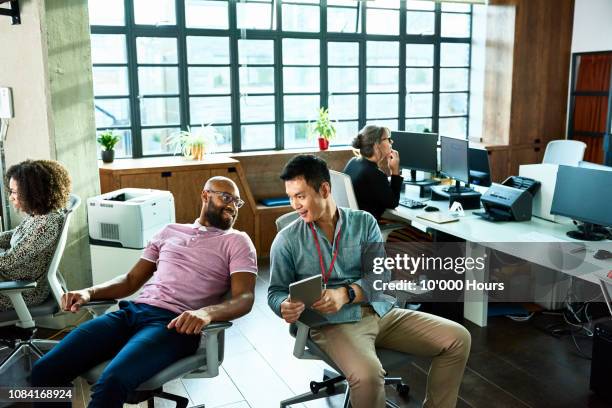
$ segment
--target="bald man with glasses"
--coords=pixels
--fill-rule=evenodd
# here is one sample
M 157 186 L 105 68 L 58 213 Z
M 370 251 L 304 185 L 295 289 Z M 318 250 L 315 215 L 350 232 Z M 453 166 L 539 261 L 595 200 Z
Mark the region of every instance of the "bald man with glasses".
M 128 273 L 105 283 L 81 290 L 68 292 L 62 297 L 62 308 L 66 311 L 75 312 L 92 300 L 125 298 L 143 288 L 135 301 L 121 301 L 119 310 L 89 321 L 79 326 L 34 365 L 31 380 L 35 387 L 68 386 L 73 379 L 102 362 L 111 359 L 98 381 L 92 388 L 90 407 L 122 407 L 130 392 L 157 373 L 178 360 L 194 353 L 198 346 L 202 329 L 211 322 L 232 320 L 248 313 L 253 305 L 257 266 L 255 249 L 248 235 L 232 228 L 244 203 L 234 182 L 226 177 L 213 177 L 207 181 L 201 193 L 202 206 L 200 214 L 193 224 L 171 224 L 163 228 L 147 245 L 140 260 Z M 227 291 L 232 295 L 229 300 L 222 300 Z

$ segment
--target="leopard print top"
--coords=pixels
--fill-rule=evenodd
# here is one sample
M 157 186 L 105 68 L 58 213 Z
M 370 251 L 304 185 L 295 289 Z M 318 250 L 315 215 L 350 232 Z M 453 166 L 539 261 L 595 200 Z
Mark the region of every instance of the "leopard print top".
M 61 233 L 65 217 L 64 211 L 55 211 L 44 215 L 26 216 L 23 220 L 15 229 L 0 233 L 0 281 L 15 280 L 21 280 L 36 281 L 36 288 L 22 292 L 26 305 L 37 305 L 45 301 L 49 294 L 49 286 L 47 280 L 47 272 L 55 251 L 57 241 Z M 14 308 L 8 297 L 0 294 L 0 311 Z

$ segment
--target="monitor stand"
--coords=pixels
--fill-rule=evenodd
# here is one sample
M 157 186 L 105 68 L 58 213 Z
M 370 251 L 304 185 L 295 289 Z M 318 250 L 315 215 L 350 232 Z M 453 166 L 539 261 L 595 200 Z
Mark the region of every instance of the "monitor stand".
M 449 194 L 459 194 L 470 193 L 474 191 L 471 187 L 470 189 L 469 183 L 462 187 L 459 180 L 455 180 L 455 186 L 451 186 L 443 189 L 443 191 Z
M 567 232 L 566 235 L 571 238 L 578 240 L 591 241 L 599 241 L 607 239 L 606 235 L 596 230 L 594 224 L 585 222 L 578 230 L 572 230 Z
M 404 180 L 404 184 L 416 185 L 421 186 L 428 186 L 435 185 L 439 184 L 439 181 L 432 179 L 425 179 L 417 180 L 416 174 L 416 170 L 411 169 L 410 172 L 410 178 Z

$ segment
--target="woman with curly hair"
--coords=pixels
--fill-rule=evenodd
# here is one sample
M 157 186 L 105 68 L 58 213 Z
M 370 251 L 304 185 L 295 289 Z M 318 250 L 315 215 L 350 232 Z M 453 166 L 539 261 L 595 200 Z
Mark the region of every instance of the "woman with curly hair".
M 27 160 L 8 168 L 5 182 L 9 187 L 9 200 L 17 211 L 23 212 L 25 216 L 22 221 L 15 229 L 0 233 L 0 280 L 25 280 L 36 281 L 36 288 L 24 291 L 23 296 L 27 305 L 36 305 L 41 303 L 48 297 L 49 288 L 46 276 L 65 218 L 64 208 L 66 207 L 71 189 L 71 180 L 68 172 L 60 163 L 50 160 Z M 0 295 L 0 311 L 12 309 L 13 305 L 6 296 Z

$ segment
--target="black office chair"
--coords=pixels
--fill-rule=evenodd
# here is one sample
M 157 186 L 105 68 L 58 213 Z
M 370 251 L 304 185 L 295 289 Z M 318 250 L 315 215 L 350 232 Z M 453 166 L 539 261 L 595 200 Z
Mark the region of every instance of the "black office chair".
M 303 359 L 322 360 L 336 371 L 324 369 L 323 381 L 310 381 L 310 392 L 280 401 L 280 407 L 283 408 L 288 406 L 344 393 L 343 408 L 350 408 L 350 390 L 346 382 L 346 377 L 342 375 L 341 371 L 333 361 L 310 337 L 310 327 L 308 323 L 308 313 L 304 313 L 298 322 L 290 325 L 290 333 L 295 339 L 293 354 L 296 358 Z M 407 354 L 387 349 L 377 348 L 376 351 L 383 368 L 388 372 L 400 367 L 404 367 L 411 363 L 411 358 Z M 394 385 L 400 396 L 407 398 L 410 390 L 409 386 L 401 381 L 401 377 L 385 377 L 385 385 Z M 297 213 L 293 212 L 283 215 L 276 220 L 277 231 L 279 231 L 297 219 Z M 400 408 L 394 402 L 387 400 L 385 405 L 390 408 Z

